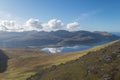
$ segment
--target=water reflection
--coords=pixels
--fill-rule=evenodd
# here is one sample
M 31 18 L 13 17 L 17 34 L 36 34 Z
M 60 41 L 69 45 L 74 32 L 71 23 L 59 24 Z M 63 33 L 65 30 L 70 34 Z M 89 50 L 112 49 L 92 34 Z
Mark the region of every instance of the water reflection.
M 93 46 L 86 46 L 82 45 L 80 46 L 74 46 L 66 47 L 62 47 L 52 48 L 48 47 L 41 49 L 42 51 L 50 53 L 58 53 L 71 52 L 83 50 L 87 49 Z

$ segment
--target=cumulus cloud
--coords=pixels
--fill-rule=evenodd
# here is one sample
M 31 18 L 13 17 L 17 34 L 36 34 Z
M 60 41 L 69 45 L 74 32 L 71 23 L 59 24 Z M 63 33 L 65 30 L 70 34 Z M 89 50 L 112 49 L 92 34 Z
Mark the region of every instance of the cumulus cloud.
M 70 29 L 76 28 L 80 26 L 81 25 L 77 22 L 74 22 L 67 24 L 67 28 Z
M 62 20 L 53 19 L 48 22 L 48 26 L 53 29 L 60 29 L 65 25 L 60 21 Z
M 30 19 L 28 20 L 27 20 L 23 26 L 25 28 L 23 29 L 27 31 L 34 30 L 38 30 L 38 31 L 42 29 L 43 28 L 42 23 L 39 19 Z
M 0 30 L 5 31 L 13 31 L 14 29 L 14 31 L 22 28 L 20 26 L 16 21 L 10 20 L 11 21 L 6 20 L 2 20 L 1 22 L 0 20 Z
M 44 31 L 45 30 L 49 31 L 48 30 L 50 31 L 53 30 L 53 31 L 55 30 L 59 30 L 64 28 L 64 23 L 60 20 L 54 19 L 52 19 L 48 21 L 48 23 L 43 24 Z
M 47 22 L 48 23 L 43 22 L 45 23 L 42 22 L 38 19 L 28 19 L 27 21 L 22 24 L 18 24 L 18 22 L 17 21 L 9 20 L 1 20 L 0 23 L 0 30 L 3 31 L 14 31 L 12 32 L 16 31 L 14 32 L 26 31 L 30 31 L 34 30 L 39 31 L 49 31 L 64 30 L 73 30 L 71 29 L 75 30 L 75 27 L 76 29 L 79 25 L 80 26 L 78 22 L 67 23 L 69 24 L 65 25 L 64 24 L 61 20 L 56 19 L 52 19 Z

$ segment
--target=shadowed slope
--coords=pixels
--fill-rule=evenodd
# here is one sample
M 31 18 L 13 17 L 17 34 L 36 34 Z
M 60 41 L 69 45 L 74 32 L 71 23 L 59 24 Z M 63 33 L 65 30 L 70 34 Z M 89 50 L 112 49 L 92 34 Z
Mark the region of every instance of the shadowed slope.
M 0 51 L 0 73 L 1 73 L 5 71 L 6 71 L 7 67 L 8 56 L 1 50 Z

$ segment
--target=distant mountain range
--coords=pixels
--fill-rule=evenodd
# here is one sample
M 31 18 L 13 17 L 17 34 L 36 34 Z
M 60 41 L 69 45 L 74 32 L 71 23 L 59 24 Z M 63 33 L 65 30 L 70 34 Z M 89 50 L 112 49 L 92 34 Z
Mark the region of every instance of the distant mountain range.
M 119 36 L 120 36 L 120 32 L 111 32 L 111 33 L 116 35 Z
M 19 32 L 0 32 L 0 46 L 46 46 L 50 45 L 63 46 L 81 45 L 89 45 L 98 43 L 103 42 L 107 42 L 119 39 L 120 37 L 116 35 L 106 32 L 94 31 L 96 32 L 82 31 L 77 31 L 71 32 L 64 30 L 60 30 L 56 31 L 47 32 L 41 31 L 39 32 L 35 31 Z

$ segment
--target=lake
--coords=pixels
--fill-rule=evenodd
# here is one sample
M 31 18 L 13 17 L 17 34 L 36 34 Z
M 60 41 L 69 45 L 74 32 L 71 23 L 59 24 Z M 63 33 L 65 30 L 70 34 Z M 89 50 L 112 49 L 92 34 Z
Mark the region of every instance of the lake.
M 47 47 L 40 50 L 48 53 L 60 53 L 71 52 L 84 50 L 92 47 L 93 46 L 89 46 L 79 45 L 81 46 L 77 46 L 63 47 L 58 47 L 56 48 L 52 47 Z
M 74 46 L 60 47 L 46 47 L 41 49 L 41 51 L 43 51 L 49 53 L 59 53 L 72 52 L 84 50 L 91 48 L 91 47 L 96 46 L 103 44 L 108 43 L 108 41 L 104 41 L 90 45 L 82 45 Z

